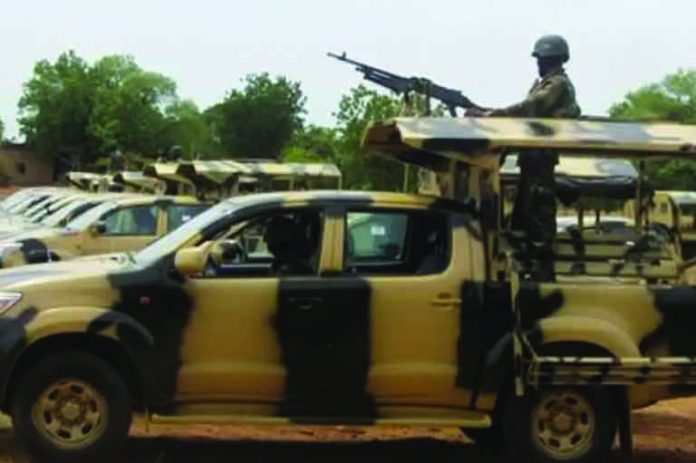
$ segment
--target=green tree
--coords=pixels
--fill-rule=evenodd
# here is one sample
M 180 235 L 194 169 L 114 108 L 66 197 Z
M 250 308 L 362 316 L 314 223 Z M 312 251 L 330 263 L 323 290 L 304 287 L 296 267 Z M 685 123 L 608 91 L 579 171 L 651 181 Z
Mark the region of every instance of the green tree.
M 335 114 L 337 125 L 337 130 L 339 135 L 337 161 L 343 173 L 345 187 L 351 189 L 371 189 L 397 191 L 402 189 L 405 169 L 404 164 L 370 155 L 360 148 L 364 133 L 369 124 L 375 121 L 387 119 L 398 115 L 400 108 L 400 101 L 394 97 L 382 94 L 361 85 L 352 89 L 340 99 L 338 110 Z
M 19 103 L 21 132 L 38 152 L 67 161 L 71 166 L 91 164 L 115 148 L 137 155 L 154 156 L 158 149 L 167 148 L 179 140 L 189 141 L 193 134 L 172 128 L 175 119 L 187 117 L 190 122 L 190 104 L 178 103 L 174 81 L 160 74 L 143 70 L 128 56 L 106 56 L 91 66 L 72 51 L 61 54 L 55 62 L 41 61 L 35 65 L 32 76 L 25 84 Z M 195 132 L 199 128 L 192 128 L 189 132 Z
M 299 83 L 290 81 L 284 77 L 271 78 L 267 73 L 248 75 L 244 80 L 244 88 L 240 90 L 231 90 L 224 101 L 206 111 L 207 119 L 215 132 L 215 136 L 228 156 L 251 158 L 279 158 L 283 150 L 291 140 L 296 131 L 302 128 L 306 101 Z
M 627 94 L 624 100 L 612 106 L 609 112 L 612 118 L 624 120 L 666 120 L 687 123 L 696 123 L 696 70 L 681 70 L 673 74 L 669 75 L 660 82 L 644 86 Z M 656 188 L 677 190 L 681 189 L 692 190 L 696 189 L 696 162 L 685 160 L 669 160 L 646 163 L 646 171 L 652 183 Z
M 338 134 L 336 129 L 311 125 L 296 133 L 288 146 L 283 150 L 282 159 L 287 162 L 324 163 L 336 163 L 338 159 Z
M 165 108 L 165 126 L 161 145 L 168 146 L 178 145 L 182 147 L 185 157 L 190 158 L 197 156 L 208 158 L 218 157 L 220 150 L 213 138 L 210 127 L 194 102 L 187 100 L 177 100 Z
M 99 142 L 100 152 L 107 152 L 117 148 L 123 150 L 153 155 L 166 139 L 165 132 L 167 125 L 164 107 L 176 101 L 176 85 L 172 80 L 160 74 L 141 70 L 131 57 L 115 56 L 108 56 L 98 61 L 94 66 L 91 73 L 95 93 L 94 104 L 90 117 L 88 130 Z
M 2 120 L 0 118 L 0 141 L 1 143 L 4 139 L 4 124 Z
M 84 158 L 93 152 L 98 143 L 87 131 L 94 95 L 93 89 L 90 84 L 89 65 L 72 51 L 69 51 L 60 55 L 54 64 L 44 59 L 34 66 L 32 78 L 24 84 L 23 93 L 18 104 L 20 113 L 19 122 L 21 132 L 29 143 L 40 153 L 75 160 Z

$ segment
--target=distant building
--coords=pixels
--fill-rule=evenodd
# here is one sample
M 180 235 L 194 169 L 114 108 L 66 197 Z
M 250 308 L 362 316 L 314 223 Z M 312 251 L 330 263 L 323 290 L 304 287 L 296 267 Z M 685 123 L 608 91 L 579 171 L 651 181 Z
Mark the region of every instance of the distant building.
M 0 186 L 24 186 L 47 185 L 54 183 L 55 179 L 54 172 L 54 166 L 52 160 L 46 158 L 36 153 L 25 144 L 6 142 L 0 145 Z

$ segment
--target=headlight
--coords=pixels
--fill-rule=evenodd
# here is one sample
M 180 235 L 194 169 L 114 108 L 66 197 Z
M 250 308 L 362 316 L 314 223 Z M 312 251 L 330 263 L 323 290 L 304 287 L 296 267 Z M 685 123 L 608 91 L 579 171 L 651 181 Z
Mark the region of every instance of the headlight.
M 18 292 L 0 291 L 0 315 L 6 311 L 16 304 L 22 298 L 22 294 Z

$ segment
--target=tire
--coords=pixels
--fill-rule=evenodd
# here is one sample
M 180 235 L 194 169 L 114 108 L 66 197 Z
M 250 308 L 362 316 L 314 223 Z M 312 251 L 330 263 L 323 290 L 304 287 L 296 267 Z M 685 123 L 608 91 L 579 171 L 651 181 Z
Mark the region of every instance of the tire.
M 16 435 L 29 452 L 50 461 L 72 462 L 79 461 L 98 461 L 97 457 L 105 455 L 116 449 L 127 437 L 132 418 L 132 408 L 131 395 L 124 381 L 114 368 L 106 362 L 92 355 L 76 352 L 48 356 L 26 371 L 19 380 L 13 394 L 10 408 Z
M 609 452 L 613 443 L 617 427 L 617 416 L 608 389 L 597 389 L 553 388 L 539 391 L 528 391 L 526 396 L 511 400 L 503 411 L 503 433 L 509 450 L 517 461 L 526 462 L 597 462 L 602 460 Z

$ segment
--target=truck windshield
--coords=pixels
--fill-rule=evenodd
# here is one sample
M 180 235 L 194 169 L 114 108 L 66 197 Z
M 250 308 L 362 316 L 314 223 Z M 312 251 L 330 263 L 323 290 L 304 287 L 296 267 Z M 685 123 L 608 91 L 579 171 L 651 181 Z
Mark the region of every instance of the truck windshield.
M 80 215 L 65 226 L 73 230 L 81 231 L 86 229 L 90 225 L 99 219 L 103 215 L 119 205 L 115 202 L 108 201 Z
M 40 223 L 47 226 L 58 226 L 65 220 L 73 216 L 76 216 L 76 212 L 81 209 L 83 212 L 99 203 L 91 203 L 87 200 L 83 199 L 79 199 L 56 211 L 48 215 L 41 220 Z
M 153 262 L 166 255 L 175 251 L 182 245 L 194 237 L 211 224 L 232 213 L 236 210 L 236 206 L 232 203 L 228 201 L 224 201 L 189 220 L 169 234 L 163 236 L 139 252 L 134 256 L 136 261 L 140 263 L 146 263 Z

